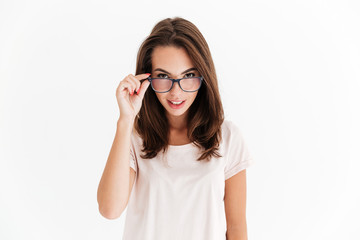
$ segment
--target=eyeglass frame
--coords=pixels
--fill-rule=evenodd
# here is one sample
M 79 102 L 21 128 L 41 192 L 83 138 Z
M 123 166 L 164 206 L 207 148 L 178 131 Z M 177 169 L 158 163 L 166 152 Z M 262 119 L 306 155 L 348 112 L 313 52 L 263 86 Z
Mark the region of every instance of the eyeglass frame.
M 145 78 L 149 81 L 152 88 L 155 92 L 160 93 L 165 93 L 171 91 L 171 90 L 173 87 L 175 82 L 177 82 L 180 88 L 185 92 L 195 92 L 199 90 L 201 86 L 204 79 L 203 76 L 199 76 L 201 77 L 189 77 L 177 79 L 167 78 L 149 78 L 151 77 Z M 198 89 L 191 91 L 184 90 L 181 86 L 180 81 L 184 79 L 188 79 L 189 78 L 199 78 L 200 80 L 200 84 L 198 88 Z M 171 80 L 172 82 L 172 84 L 169 90 L 167 91 L 159 91 L 155 90 L 153 86 L 151 81 L 154 79 L 162 79 Z

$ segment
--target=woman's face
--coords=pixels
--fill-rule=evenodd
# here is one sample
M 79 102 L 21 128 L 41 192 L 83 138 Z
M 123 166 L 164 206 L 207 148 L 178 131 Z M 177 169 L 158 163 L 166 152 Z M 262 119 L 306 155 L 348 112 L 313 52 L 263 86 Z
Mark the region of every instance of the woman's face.
M 152 57 L 152 72 L 151 78 L 170 78 L 177 79 L 187 77 L 193 77 L 191 76 L 200 77 L 199 72 L 195 69 L 193 64 L 189 56 L 184 48 L 179 48 L 172 46 L 158 46 L 153 50 Z M 166 110 L 167 115 L 174 116 L 185 116 L 185 114 L 195 99 L 198 91 L 194 92 L 186 92 L 181 89 L 178 83 L 174 83 L 172 88 L 169 92 L 161 93 L 155 93 L 160 102 Z M 173 104 L 172 101 L 177 103 L 182 102 L 180 105 Z

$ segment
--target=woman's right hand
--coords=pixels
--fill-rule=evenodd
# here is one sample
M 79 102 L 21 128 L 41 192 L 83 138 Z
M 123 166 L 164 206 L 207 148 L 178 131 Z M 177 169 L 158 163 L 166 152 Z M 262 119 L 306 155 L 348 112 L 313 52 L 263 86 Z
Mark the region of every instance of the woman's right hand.
M 141 107 L 142 102 L 145 92 L 150 84 L 150 83 L 147 79 L 140 84 L 140 80 L 147 78 L 150 74 L 140 74 L 135 76 L 130 74 L 120 82 L 116 91 L 116 96 L 118 103 L 120 111 L 120 118 L 133 119 L 138 113 Z

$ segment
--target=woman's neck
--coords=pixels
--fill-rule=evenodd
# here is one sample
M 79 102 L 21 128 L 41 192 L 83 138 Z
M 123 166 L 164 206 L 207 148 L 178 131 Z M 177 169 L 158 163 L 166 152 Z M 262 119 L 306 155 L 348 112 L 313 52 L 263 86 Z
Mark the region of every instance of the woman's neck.
M 187 126 L 187 116 L 188 115 L 184 114 L 180 116 L 167 116 L 168 121 L 169 125 L 169 144 L 172 145 L 182 145 L 186 144 L 190 142 L 190 140 L 187 135 L 188 131 Z
M 170 130 L 182 131 L 187 129 L 187 127 L 186 114 L 184 114 L 180 116 L 175 116 L 167 115 L 167 117 L 169 125 Z

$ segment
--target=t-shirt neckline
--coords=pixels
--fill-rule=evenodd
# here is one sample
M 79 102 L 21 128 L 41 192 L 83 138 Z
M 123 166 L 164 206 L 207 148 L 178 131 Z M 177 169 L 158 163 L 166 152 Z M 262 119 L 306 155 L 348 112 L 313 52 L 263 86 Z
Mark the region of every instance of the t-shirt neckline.
M 169 148 L 179 149 L 180 148 L 186 148 L 191 146 L 192 144 L 193 146 L 193 142 L 189 142 L 191 143 L 180 145 L 172 145 L 168 144 Z

